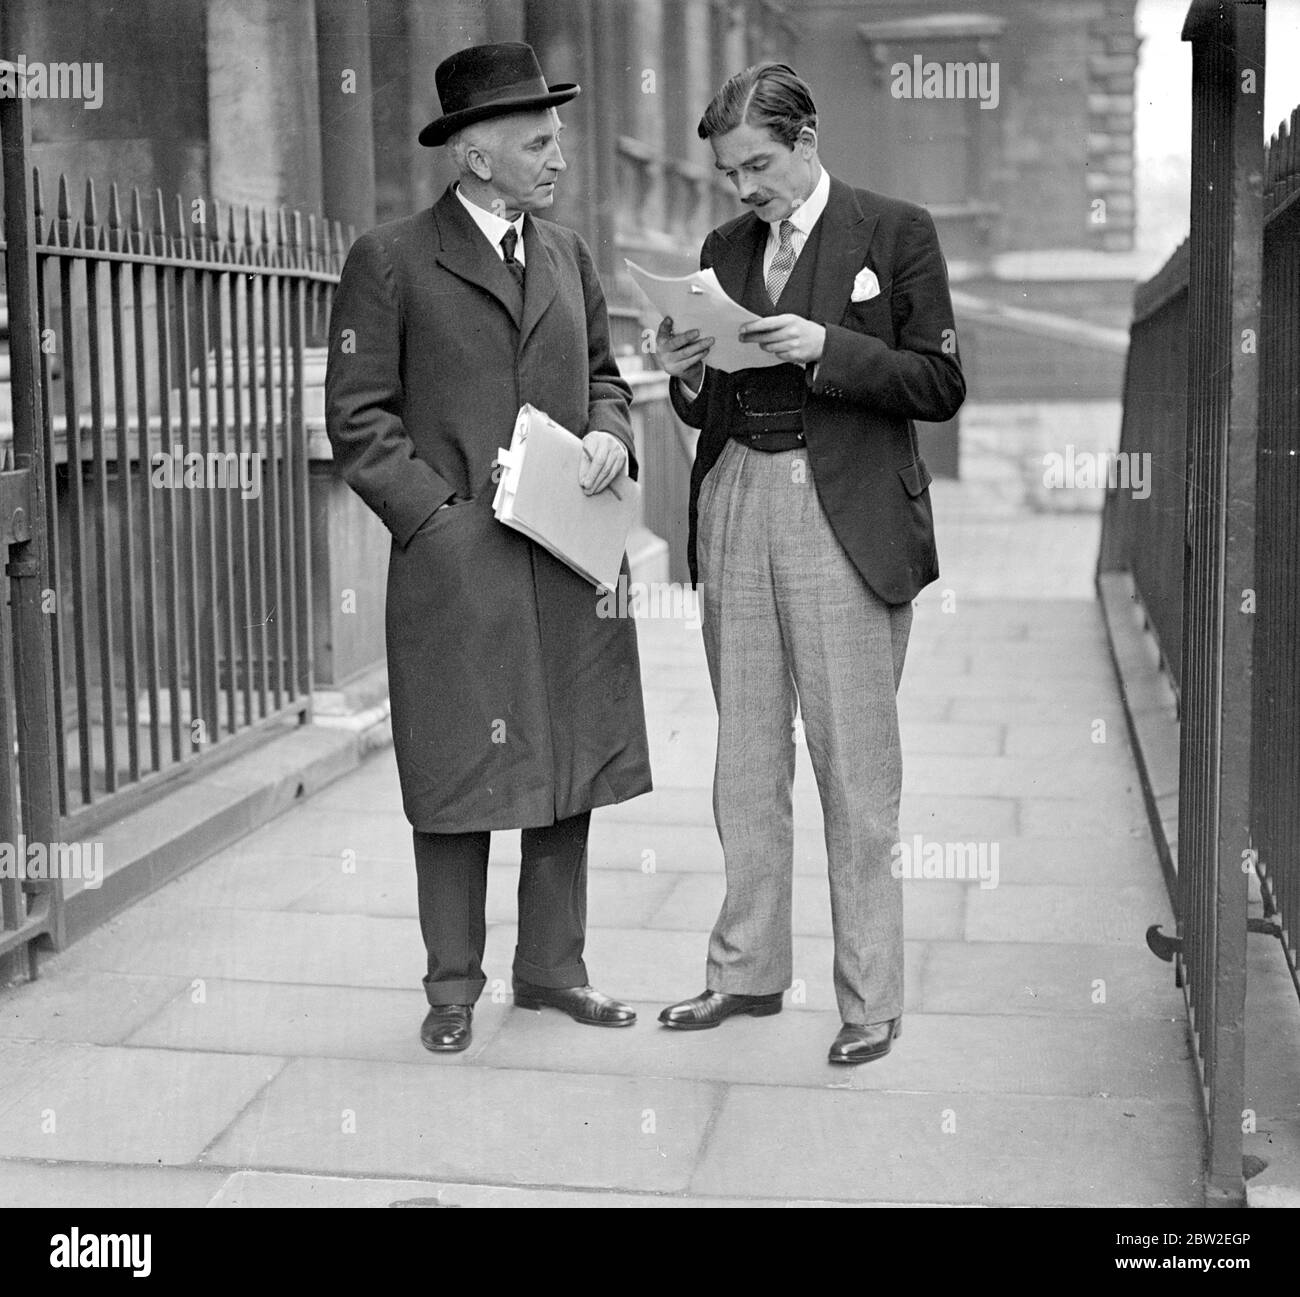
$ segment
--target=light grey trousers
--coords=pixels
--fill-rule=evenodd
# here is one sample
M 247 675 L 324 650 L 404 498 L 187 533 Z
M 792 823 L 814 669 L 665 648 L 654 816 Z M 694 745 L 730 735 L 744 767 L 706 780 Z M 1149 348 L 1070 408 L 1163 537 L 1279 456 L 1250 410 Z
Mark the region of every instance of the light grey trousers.
M 823 808 L 834 938 L 834 991 L 843 1022 L 869 1024 L 901 1016 L 903 992 L 902 882 L 891 874 L 891 849 L 897 841 L 902 769 L 896 699 L 912 617 L 912 604 L 888 605 L 871 592 L 835 537 L 819 501 L 805 450 L 764 454 L 731 439 L 700 487 L 698 530 L 703 636 L 719 720 L 713 803 L 725 864 L 727 893 L 708 946 L 707 986 L 734 995 L 785 991 L 792 983 L 793 776 L 799 738 L 806 738 Z

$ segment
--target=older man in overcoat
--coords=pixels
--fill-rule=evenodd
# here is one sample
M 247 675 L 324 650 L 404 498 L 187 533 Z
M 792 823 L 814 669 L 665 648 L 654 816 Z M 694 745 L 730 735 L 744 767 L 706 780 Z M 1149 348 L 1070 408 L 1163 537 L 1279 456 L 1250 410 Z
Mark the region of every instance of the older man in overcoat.
M 634 622 L 598 615 L 598 590 L 539 546 L 494 518 L 495 452 L 509 442 L 520 404 L 531 403 L 584 440 L 583 489 L 592 494 L 637 469 L 628 414 L 631 393 L 612 356 L 605 302 L 589 250 L 571 229 L 540 219 L 564 170 L 556 107 L 580 93 L 577 85 L 548 86 L 529 46 L 510 43 L 462 49 L 434 73 L 443 114 L 420 133 L 421 145 L 449 147 L 460 176 L 432 208 L 361 235 L 348 255 L 332 308 L 327 386 L 327 427 L 339 471 L 393 534 L 387 589 L 386 632 L 393 735 L 405 811 L 413 827 L 420 920 L 428 958 L 423 1044 L 432 1051 L 454 1052 L 470 1044 L 473 1006 L 484 987 L 485 895 L 491 830 L 522 829 L 517 946 L 512 967 L 516 1006 L 554 1007 L 589 1025 L 630 1026 L 633 1010 L 590 987 L 584 961 L 587 832 L 591 810 L 645 793 L 651 786 Z

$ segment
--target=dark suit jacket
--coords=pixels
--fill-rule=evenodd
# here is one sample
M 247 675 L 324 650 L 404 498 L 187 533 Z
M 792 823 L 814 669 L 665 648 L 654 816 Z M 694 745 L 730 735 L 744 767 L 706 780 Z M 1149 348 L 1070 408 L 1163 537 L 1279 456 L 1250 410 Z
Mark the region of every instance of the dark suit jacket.
M 327 427 L 338 470 L 393 534 L 385 607 L 393 738 L 407 815 L 419 830 L 445 832 L 539 826 L 649 790 L 650 778 L 634 622 L 600 616 L 598 591 L 536 544 L 495 520 L 493 464 L 498 448 L 509 445 L 519 406 L 530 402 L 577 435 L 604 429 L 634 452 L 628 412 L 631 394 L 611 353 L 605 301 L 588 248 L 574 231 L 529 215 L 524 221 L 525 285 L 522 301 L 504 266 L 451 189 L 430 209 L 363 234 L 350 250 L 332 306 L 326 386 Z M 454 492 L 463 502 L 435 512 Z
M 919 206 L 850 187 L 832 177 L 813 284 L 811 319 L 827 328 L 825 352 L 809 385 L 804 417 L 809 460 L 818 495 L 835 534 L 871 589 L 888 604 L 907 602 L 939 575 L 929 494 L 930 474 L 919 454 L 913 420 L 944 421 L 956 413 L 965 396 L 946 272 L 932 218 Z M 671 383 L 672 404 L 686 424 L 702 429 L 691 479 L 689 560 L 692 580 L 698 579 L 695 544 L 699 487 L 725 446 L 733 403 L 733 376 L 710 368 L 696 400 L 689 400 L 679 382 Z M 760 255 L 769 226 L 750 212 L 709 233 L 701 250 L 700 267 L 712 267 L 724 289 L 737 301 L 741 299 L 752 256 Z M 881 286 L 878 297 L 852 303 L 854 278 L 864 266 L 873 269 Z

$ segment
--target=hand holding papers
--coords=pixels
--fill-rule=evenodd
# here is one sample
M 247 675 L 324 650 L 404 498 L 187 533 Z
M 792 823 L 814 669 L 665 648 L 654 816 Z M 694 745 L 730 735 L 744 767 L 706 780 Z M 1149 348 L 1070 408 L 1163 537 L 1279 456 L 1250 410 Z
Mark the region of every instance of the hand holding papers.
M 625 261 L 634 281 L 661 317 L 672 317 L 674 332 L 683 333 L 696 328 L 704 336 L 713 336 L 716 341 L 704 361 L 707 365 L 726 372 L 782 364 L 782 359 L 761 349 L 756 342 L 740 342 L 738 336 L 741 326 L 762 318 L 731 299 L 721 287 L 712 269 L 705 269 L 684 277 L 672 278 L 653 275 L 630 261 Z
M 625 475 L 597 494 L 587 495 L 578 482 L 585 452 L 581 439 L 527 403 L 520 409 L 509 449 L 499 449 L 497 458 L 503 469 L 493 504 L 496 519 L 532 539 L 598 588 L 615 590 L 628 535 L 638 513 L 639 485 Z

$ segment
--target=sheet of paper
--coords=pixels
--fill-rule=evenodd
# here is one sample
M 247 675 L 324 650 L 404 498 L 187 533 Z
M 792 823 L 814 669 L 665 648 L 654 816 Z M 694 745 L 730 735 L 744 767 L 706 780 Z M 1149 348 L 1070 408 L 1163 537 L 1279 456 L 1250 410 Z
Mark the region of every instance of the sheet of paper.
M 722 288 L 711 268 L 683 277 L 664 277 L 655 275 L 625 259 L 629 272 L 659 316 L 655 326 L 665 317 L 672 317 L 674 331 L 680 333 L 699 328 L 701 337 L 712 337 L 716 340 L 706 360 L 708 366 L 726 372 L 781 364 L 780 359 L 762 350 L 757 343 L 739 342 L 737 335 L 742 325 L 761 318 L 730 298 Z
M 638 515 L 639 486 L 624 475 L 597 495 L 587 496 L 579 486 L 579 472 L 585 452 L 581 439 L 527 403 L 519 411 L 510 448 L 498 449 L 497 459 L 502 469 L 493 505 L 496 519 L 534 540 L 598 588 L 615 590 L 628 537 Z

